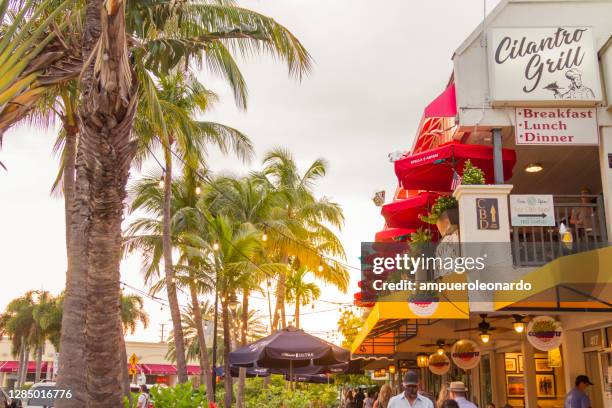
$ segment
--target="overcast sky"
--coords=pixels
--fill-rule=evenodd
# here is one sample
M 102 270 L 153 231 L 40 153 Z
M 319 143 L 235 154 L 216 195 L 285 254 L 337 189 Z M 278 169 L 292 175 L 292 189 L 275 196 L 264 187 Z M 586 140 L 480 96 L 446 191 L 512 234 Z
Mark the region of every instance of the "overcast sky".
M 246 133 L 253 141 L 258 157 L 247 166 L 211 151 L 210 166 L 214 172 L 241 174 L 260 165 L 260 157 L 273 146 L 290 148 L 302 169 L 319 156 L 329 160 L 329 174 L 317 187 L 318 194 L 329 196 L 343 206 L 347 224 L 341 234 L 348 255 L 347 262 L 357 268 L 360 242 L 372 240 L 375 232 L 382 228 L 383 220 L 371 199 L 375 191 L 386 188 L 388 200 L 392 195 L 397 182 L 387 156 L 391 151 L 409 149 L 425 105 L 442 91 L 452 73 L 452 53 L 482 20 L 483 1 L 430 0 L 426 1 L 398 0 L 243 0 L 240 5 L 273 17 L 288 28 L 303 42 L 315 61 L 312 73 L 299 82 L 288 77 L 284 66 L 266 56 L 239 61 L 249 88 L 249 107 L 247 113 L 236 109 L 230 92 L 222 81 L 202 72 L 205 85 L 220 94 L 220 103 L 206 118 L 232 126 Z M 65 254 L 63 200 L 49 196 L 49 190 L 57 171 L 58 163 L 51 153 L 54 131 L 20 127 L 9 132 L 0 151 L 0 159 L 9 169 L 0 173 L 0 311 L 13 298 L 30 289 L 44 288 L 58 294 L 64 286 L 66 262 Z M 308 308 L 301 320 L 305 329 L 320 333 L 335 330 L 339 313 L 326 303 L 318 302 L 314 311 Z M 139 329 L 134 339 L 159 341 L 160 324 L 169 321 L 169 310 L 147 299 L 146 305 L 152 319 L 148 330 Z M 122 263 L 122 279 L 134 286 L 143 287 L 138 258 L 134 257 Z M 360 273 L 352 270 L 350 293 L 342 294 L 328 288 L 322 291 L 322 299 L 351 302 Z M 267 304 L 254 300 L 264 320 L 268 319 Z M 498 0 L 488 0 L 486 8 L 491 9 Z M 156 169 L 152 160 L 144 169 Z

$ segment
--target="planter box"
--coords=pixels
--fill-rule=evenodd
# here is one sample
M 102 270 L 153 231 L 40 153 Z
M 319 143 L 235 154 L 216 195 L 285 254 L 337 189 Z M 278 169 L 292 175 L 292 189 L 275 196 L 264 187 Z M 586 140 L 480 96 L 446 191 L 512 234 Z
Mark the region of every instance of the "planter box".
M 441 235 L 441 236 L 445 236 L 451 228 L 450 227 L 454 225 L 459 225 L 459 211 L 456 207 L 452 209 L 448 209 L 441 214 L 436 222 L 436 225 Z

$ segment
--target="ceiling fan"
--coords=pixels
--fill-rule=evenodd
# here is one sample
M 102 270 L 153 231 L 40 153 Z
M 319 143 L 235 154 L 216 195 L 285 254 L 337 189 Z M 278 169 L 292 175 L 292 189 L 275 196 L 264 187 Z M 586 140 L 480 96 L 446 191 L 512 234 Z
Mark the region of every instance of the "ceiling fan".
M 470 327 L 462 329 L 457 329 L 453 332 L 460 332 L 477 331 L 481 333 L 489 333 L 493 331 L 500 333 L 512 331 L 512 329 L 503 327 L 493 327 L 487 320 L 487 314 L 480 314 L 481 320 L 476 327 Z M 500 316 L 496 318 L 499 319 L 507 317 L 505 316 Z M 497 319 L 495 318 L 488 318 L 491 319 Z
M 445 347 L 449 347 L 453 345 L 455 343 L 453 342 L 447 342 L 443 339 L 440 339 L 433 343 L 422 344 L 419 346 L 424 347 L 437 347 L 438 350 L 444 350 Z M 441 353 L 437 352 L 440 354 L 443 354 L 443 352 Z

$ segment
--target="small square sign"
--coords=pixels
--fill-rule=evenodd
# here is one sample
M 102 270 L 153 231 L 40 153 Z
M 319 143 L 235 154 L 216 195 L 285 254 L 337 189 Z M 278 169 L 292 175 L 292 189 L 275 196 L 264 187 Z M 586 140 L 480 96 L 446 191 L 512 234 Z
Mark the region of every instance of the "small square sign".
M 477 224 L 478 230 L 499 230 L 499 204 L 497 198 L 476 198 Z

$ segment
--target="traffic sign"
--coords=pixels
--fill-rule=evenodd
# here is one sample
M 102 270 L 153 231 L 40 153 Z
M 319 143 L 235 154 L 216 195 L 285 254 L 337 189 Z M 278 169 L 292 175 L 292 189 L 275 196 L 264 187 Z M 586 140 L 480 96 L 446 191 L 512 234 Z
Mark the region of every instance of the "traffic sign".
M 129 364 L 133 366 L 136 366 L 138 363 L 138 356 L 137 358 L 136 354 L 132 354 L 129 359 Z

